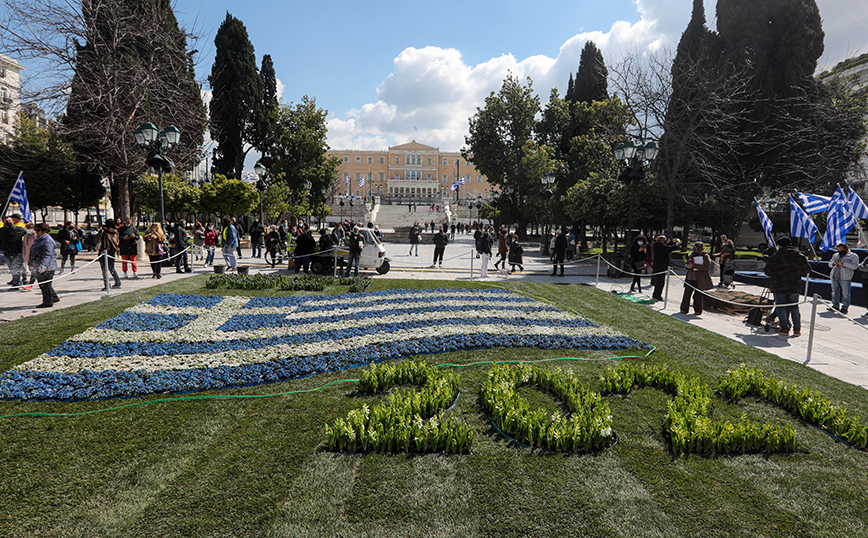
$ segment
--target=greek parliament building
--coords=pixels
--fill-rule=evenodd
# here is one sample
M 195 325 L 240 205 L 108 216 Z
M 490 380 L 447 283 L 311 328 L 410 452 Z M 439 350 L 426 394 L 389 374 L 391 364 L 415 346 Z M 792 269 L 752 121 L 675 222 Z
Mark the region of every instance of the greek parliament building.
M 359 197 L 379 196 L 382 203 L 414 203 L 441 204 L 458 196 L 462 201 L 469 198 L 489 200 L 493 189 L 484 176 L 458 152 L 442 152 L 437 148 L 414 142 L 390 147 L 386 151 L 330 150 L 327 155 L 340 158 L 340 162 L 332 191 L 334 196 L 349 195 Z M 452 187 L 462 176 L 465 183 L 453 192 Z M 360 186 L 362 178 L 365 182 Z M 350 183 L 347 187 L 347 177 Z

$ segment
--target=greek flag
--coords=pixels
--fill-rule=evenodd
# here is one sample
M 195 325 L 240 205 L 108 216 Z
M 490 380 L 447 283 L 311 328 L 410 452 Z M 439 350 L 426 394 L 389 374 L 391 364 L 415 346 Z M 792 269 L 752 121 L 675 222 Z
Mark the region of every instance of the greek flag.
M 856 193 L 848 183 L 849 193 L 849 208 L 855 218 L 868 219 L 868 208 L 861 198 Z
M 463 176 L 459 178 L 458 183 L 460 185 L 465 185 L 465 177 Z
M 364 187 L 365 183 L 365 177 L 363 176 L 361 176 L 359 180 L 359 188 Z
M 345 176 L 345 180 L 346 186 L 348 186 L 349 187 L 351 183 L 350 184 L 350 179 L 349 174 L 346 174 Z
M 755 203 L 758 215 L 767 241 L 770 246 L 775 246 L 775 243 L 773 239 L 772 232 L 773 225 L 769 218 L 761 207 L 758 201 L 755 198 Z
M 31 213 L 22 172 L 20 172 L 9 199 L 10 202 L 14 202 L 19 204 L 21 213 L 24 221 L 27 222 L 31 222 Z
M 850 210 L 849 205 L 841 187 L 839 186 L 831 200 L 829 211 L 827 217 L 827 228 L 820 249 L 824 252 L 835 248 L 837 244 L 846 242 L 846 235 L 855 225 L 855 218 Z
M 831 197 L 827 197 L 818 195 L 803 193 L 797 191 L 798 196 L 805 209 L 808 214 L 816 214 L 828 210 L 830 205 Z
M 798 205 L 790 196 L 790 233 L 791 237 L 800 237 L 809 239 L 810 243 L 813 244 L 816 238 L 818 231 L 816 224 L 810 218 Z
M 451 190 L 454 191 L 459 187 L 459 184 L 457 183 L 455 183 L 451 185 Z

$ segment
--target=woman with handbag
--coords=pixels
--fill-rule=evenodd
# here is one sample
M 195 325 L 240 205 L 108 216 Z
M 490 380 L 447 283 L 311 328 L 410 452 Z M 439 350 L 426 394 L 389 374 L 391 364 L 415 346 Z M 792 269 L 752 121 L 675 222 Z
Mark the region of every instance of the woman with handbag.
M 165 257 L 166 253 L 165 243 L 166 237 L 159 223 L 152 223 L 148 228 L 143 238 L 145 245 L 145 252 L 149 257 L 152 270 L 152 278 L 161 279 L 161 274 L 162 261 Z
M 686 267 L 688 271 L 685 279 L 684 292 L 680 308 L 681 314 L 689 314 L 691 294 L 693 299 L 694 310 L 696 315 L 701 315 L 703 310 L 703 291 L 713 289 L 713 283 L 709 272 L 710 264 L 710 257 L 704 245 L 701 241 L 697 241 L 694 245 L 693 252 L 689 254 L 688 261 Z

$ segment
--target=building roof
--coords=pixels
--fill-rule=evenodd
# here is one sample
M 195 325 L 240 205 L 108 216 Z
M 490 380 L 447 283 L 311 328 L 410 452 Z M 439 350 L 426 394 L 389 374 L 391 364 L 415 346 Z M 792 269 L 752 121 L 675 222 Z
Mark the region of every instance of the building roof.
M 438 148 L 422 144 L 420 144 L 414 140 L 409 143 L 404 144 L 396 146 L 390 146 L 389 149 L 390 151 L 394 150 L 403 151 L 437 151 L 440 149 Z

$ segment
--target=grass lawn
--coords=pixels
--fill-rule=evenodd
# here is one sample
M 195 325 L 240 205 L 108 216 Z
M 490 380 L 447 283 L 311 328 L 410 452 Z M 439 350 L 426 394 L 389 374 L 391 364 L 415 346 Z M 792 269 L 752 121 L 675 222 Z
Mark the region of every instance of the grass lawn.
M 607 397 L 619 443 L 591 456 L 548 453 L 515 446 L 495 433 L 478 399 L 478 388 L 491 365 L 458 367 L 462 394 L 452 413 L 475 428 L 473 455 L 425 455 L 337 454 L 325 451 L 324 427 L 352 409 L 381 401 L 376 397 L 352 397 L 356 383 L 337 384 L 316 392 L 255 399 L 194 399 L 138 406 L 73 417 L 0 418 L 0 537 L 253 537 L 582 536 L 797 537 L 868 536 L 868 453 L 853 449 L 767 403 L 751 397 L 735 404 L 715 399 L 714 418 L 736 420 L 740 417 L 791 424 L 797 432 L 797 453 L 683 457 L 671 453 L 661 427 L 669 396 L 653 388 L 636 390 L 628 395 Z M 662 363 L 716 386 L 726 371 L 744 362 L 776 377 L 818 390 L 857 415 L 868 418 L 868 394 L 864 390 L 585 286 L 507 282 L 498 285 L 584 316 L 658 347 L 655 353 L 636 362 Z M 206 290 L 200 276 L 0 325 L 0 371 L 21 363 L 60 345 L 61 341 L 160 293 L 268 295 L 272 292 Z M 434 364 L 572 357 L 606 359 L 618 352 L 524 349 L 493 349 L 414 357 Z M 0 401 L 0 415 L 30 412 L 81 413 L 167 397 L 155 395 L 145 398 L 74 403 Z M 356 369 L 266 385 L 201 394 L 263 395 L 310 389 L 359 375 Z M 600 375 L 612 361 L 546 361 L 545 367 L 571 368 L 597 391 Z M 372 288 L 478 287 L 475 283 L 374 280 Z M 557 410 L 560 404 L 541 392 L 525 388 L 522 393 L 533 405 Z

